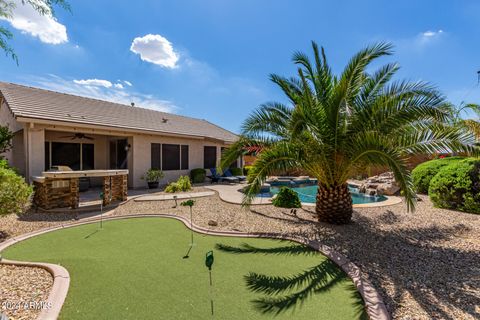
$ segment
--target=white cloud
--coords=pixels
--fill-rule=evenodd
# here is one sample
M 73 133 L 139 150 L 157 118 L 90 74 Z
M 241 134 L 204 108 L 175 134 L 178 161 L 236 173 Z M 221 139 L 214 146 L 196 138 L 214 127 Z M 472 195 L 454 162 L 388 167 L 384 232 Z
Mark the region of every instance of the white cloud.
M 430 38 L 434 37 L 439 36 L 443 33 L 443 30 L 439 29 L 441 30 L 435 31 L 429 31 L 431 30 L 422 33 L 422 36 L 426 38 Z
M 122 84 L 120 83 L 116 83 L 115 85 L 114 83 L 114 87 L 118 89 L 123 89 L 124 88 Z
M 132 86 L 132 83 L 126 80 L 123 81 L 126 85 L 131 86 Z
M 141 59 L 145 61 L 159 65 L 166 68 L 174 68 L 178 66 L 176 64 L 179 59 L 178 54 L 174 50 L 172 45 L 167 39 L 160 35 L 156 34 L 148 34 L 142 37 L 136 37 L 133 41 L 131 45 L 130 50 L 135 53 L 140 55 Z
M 93 86 L 99 86 L 107 88 L 111 88 L 112 87 L 112 83 L 111 82 L 107 80 L 97 79 L 87 79 L 85 80 L 73 80 L 73 82 L 80 85 Z
M 22 0 L 13 0 L 16 6 L 12 11 L 12 16 L 9 18 L 1 17 L 0 19 L 9 21 L 14 28 L 19 30 L 23 33 L 29 34 L 40 39 L 40 41 L 50 44 L 59 44 L 68 42 L 68 38 L 66 28 L 63 24 L 61 24 L 49 13 L 42 15 L 35 11 L 31 5 L 27 4 L 22 4 Z
M 127 88 L 124 90 L 117 90 L 114 85 L 108 87 L 101 85 L 90 85 L 79 83 L 79 80 L 76 81 L 72 81 L 49 73 L 49 77 L 29 77 L 28 81 L 31 85 L 55 91 L 61 92 L 103 100 L 129 105 L 134 102 L 135 106 L 145 108 L 167 112 L 174 112 L 179 109 L 179 108 L 170 101 L 161 99 L 154 95 L 137 92 Z M 110 82 L 107 80 L 89 79 L 93 80 Z M 89 81 L 87 80 L 80 80 L 81 81 Z
M 417 35 L 417 36 L 414 40 L 414 44 L 418 46 L 423 46 L 427 44 L 431 43 L 440 39 L 444 33 L 444 31 L 440 29 L 436 31 L 434 31 L 428 30 Z

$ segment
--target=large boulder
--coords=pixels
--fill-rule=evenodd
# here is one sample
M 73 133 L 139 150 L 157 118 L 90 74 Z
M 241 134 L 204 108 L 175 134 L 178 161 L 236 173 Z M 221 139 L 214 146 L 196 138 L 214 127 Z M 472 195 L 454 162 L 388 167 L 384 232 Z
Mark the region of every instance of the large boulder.
M 378 186 L 376 190 L 377 191 L 377 195 L 394 195 L 398 192 L 400 191 L 400 187 L 397 185 L 395 181 L 390 182 L 384 183 L 383 183 Z
M 364 193 L 370 195 L 393 195 L 399 192 L 400 188 L 396 182 L 394 176 L 393 172 L 386 172 L 379 175 L 373 176 L 368 178 L 360 185 L 359 190 L 360 193 Z

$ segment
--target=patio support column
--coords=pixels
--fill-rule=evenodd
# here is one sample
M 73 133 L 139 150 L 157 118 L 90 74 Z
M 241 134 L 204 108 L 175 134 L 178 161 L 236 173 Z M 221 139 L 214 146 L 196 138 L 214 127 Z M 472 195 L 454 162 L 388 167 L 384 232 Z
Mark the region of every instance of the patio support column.
M 41 128 L 36 128 L 32 122 L 30 125 L 25 127 L 24 134 L 24 144 L 26 156 L 26 176 L 28 181 L 31 182 L 31 177 L 41 175 L 45 168 L 45 148 L 44 144 L 45 140 L 45 130 Z
M 118 176 L 113 176 L 111 177 L 112 181 L 111 189 L 110 191 L 112 196 L 112 200 L 118 200 L 123 201 L 127 200 L 127 196 L 128 180 L 127 175 L 116 175 Z
M 77 178 L 71 178 L 70 181 L 69 186 L 70 184 L 70 205 L 72 209 L 75 209 L 79 207 L 79 182 L 78 184 L 79 179 Z
M 110 203 L 111 193 L 110 176 L 107 176 L 103 178 L 103 195 L 104 193 L 103 206 L 109 205 L 108 204 Z
M 127 199 L 128 193 L 128 175 L 123 175 L 121 176 L 122 182 L 122 196 L 121 200 L 124 201 L 128 200 Z

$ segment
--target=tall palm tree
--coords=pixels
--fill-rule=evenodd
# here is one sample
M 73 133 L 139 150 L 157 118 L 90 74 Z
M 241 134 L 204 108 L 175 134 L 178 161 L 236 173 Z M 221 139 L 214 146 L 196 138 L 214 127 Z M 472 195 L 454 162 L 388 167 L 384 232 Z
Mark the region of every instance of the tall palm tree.
M 422 82 L 390 81 L 399 68 L 396 64 L 387 64 L 371 74 L 366 71 L 374 60 L 392 53 L 392 46 L 387 43 L 380 43 L 365 48 L 354 55 L 339 76 L 334 75 L 329 65 L 323 48 L 319 48 L 313 41 L 313 63 L 306 54 L 298 52 L 293 55 L 293 61 L 298 68 L 297 76 L 288 78 L 272 74 L 269 78 L 284 92 L 289 104 L 271 102 L 260 106 L 244 121 L 240 139 L 223 154 L 221 167 L 227 167 L 247 146 L 260 145 L 265 147 L 249 172 L 248 180 L 249 184 L 244 201 L 248 205 L 269 175 L 294 168 L 299 168 L 318 179 L 318 191 L 316 199 L 316 212 L 320 221 L 342 225 L 351 221 L 352 211 L 352 200 L 348 187 L 347 180 L 356 169 L 368 166 L 387 166 L 392 170 L 404 194 L 408 209 L 414 209 L 415 196 L 407 163 L 408 155 L 419 153 L 448 152 L 452 150 L 473 151 L 473 137 L 457 127 L 448 125 L 450 117 L 443 107 L 444 99 L 431 85 Z
M 471 132 L 475 137 L 477 141 L 480 141 L 480 122 L 478 119 L 480 116 L 480 105 L 471 103 L 465 103 L 463 102 L 458 105 L 447 103 L 445 106 L 447 111 L 450 112 L 451 116 L 452 125 L 462 127 L 466 130 Z M 472 111 L 476 115 L 476 119 L 465 119 L 461 116 L 468 111 Z

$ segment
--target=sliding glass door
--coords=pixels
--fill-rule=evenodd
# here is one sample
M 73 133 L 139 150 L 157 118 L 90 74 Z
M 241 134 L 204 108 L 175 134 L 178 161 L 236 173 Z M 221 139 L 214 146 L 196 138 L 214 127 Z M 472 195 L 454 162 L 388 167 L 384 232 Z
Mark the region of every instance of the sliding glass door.
M 45 169 L 47 170 L 54 166 L 65 166 L 69 167 L 73 170 L 90 170 L 94 169 L 94 144 L 86 143 L 77 143 L 55 142 L 45 142 Z

